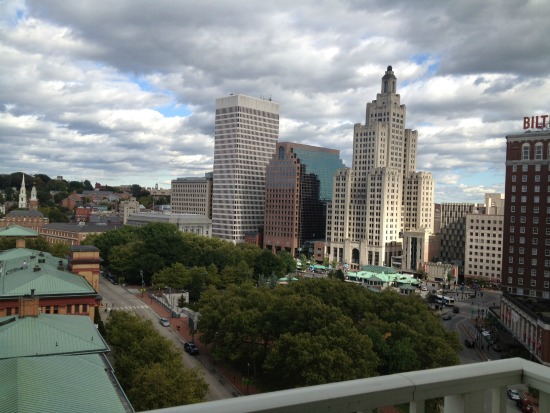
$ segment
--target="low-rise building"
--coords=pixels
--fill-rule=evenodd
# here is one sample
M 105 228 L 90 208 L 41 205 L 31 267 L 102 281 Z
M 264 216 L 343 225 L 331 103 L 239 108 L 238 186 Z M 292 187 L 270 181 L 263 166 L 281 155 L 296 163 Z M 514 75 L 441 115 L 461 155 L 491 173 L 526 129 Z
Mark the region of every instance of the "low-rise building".
M 19 314 L 22 306 L 27 301 L 22 301 L 22 297 L 31 296 L 37 303 L 38 313 L 47 314 L 62 314 L 85 315 L 93 319 L 95 308 L 101 306 L 101 297 L 93 286 L 93 275 L 87 270 L 81 275 L 72 273 L 68 270 L 67 261 L 53 256 L 51 254 L 25 248 L 16 248 L 0 252 L 1 275 L 2 279 L 0 286 L 0 317 Z M 97 263 L 97 272 L 99 275 L 99 263 Z
M 194 214 L 199 214 L 204 215 L 211 220 L 212 216 L 212 198 L 213 176 L 212 172 L 205 174 L 204 178 L 198 177 L 177 178 L 171 181 L 171 210 L 173 213 Z
M 122 227 L 122 223 L 88 223 L 81 222 L 77 223 L 51 223 L 40 228 L 39 234 L 45 238 L 50 244 L 62 243 L 70 245 L 78 245 L 91 234 L 99 234 Z
M 136 214 L 129 214 L 127 222 L 127 225 L 134 226 L 141 226 L 146 225 L 152 222 L 168 223 L 175 224 L 181 232 L 191 233 L 208 237 L 212 237 L 212 220 L 203 215 L 193 214 L 175 214 L 169 213 L 165 214 L 161 213 L 138 213 Z

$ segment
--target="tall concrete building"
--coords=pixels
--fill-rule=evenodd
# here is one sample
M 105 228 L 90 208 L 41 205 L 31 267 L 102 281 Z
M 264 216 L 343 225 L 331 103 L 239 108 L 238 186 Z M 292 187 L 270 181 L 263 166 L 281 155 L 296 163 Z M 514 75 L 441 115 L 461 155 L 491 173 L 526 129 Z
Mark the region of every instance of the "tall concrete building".
M 212 218 L 212 200 L 213 172 L 208 172 L 203 178 L 197 177 L 178 178 L 171 181 L 171 209 L 172 213 L 183 214 L 198 214 L 203 215 L 210 219 Z
M 236 243 L 243 242 L 247 233 L 257 233 L 262 230 L 264 222 L 265 182 L 266 166 L 275 151 L 279 130 L 279 105 L 269 99 L 260 99 L 236 94 L 216 99 L 215 135 L 212 207 L 212 236 Z
M 267 167 L 266 182 L 265 219 L 263 246 L 275 252 L 286 251 L 297 257 L 306 241 L 325 240 L 326 226 L 326 203 L 332 199 L 332 185 L 333 177 L 337 170 L 344 167 L 338 150 L 287 142 L 277 143 L 277 149 Z
M 406 128 L 406 106 L 401 104 L 400 95 L 396 93 L 398 81 L 390 65 L 381 81 L 381 90 L 374 101 L 367 103 L 365 124 L 355 124 L 354 129 L 352 167 L 339 170 L 334 178 L 332 202 L 328 204 L 327 221 L 327 253 L 332 261 L 348 264 L 353 268 L 363 265 L 390 265 L 393 257 L 402 255 L 402 232 L 424 229 L 433 229 L 433 210 L 434 188 L 433 179 L 430 173 L 416 172 L 417 132 Z
M 465 255 L 464 264 L 464 277 L 483 281 L 487 284 L 491 284 L 500 285 L 501 280 L 502 260 L 502 242 L 503 230 L 504 208 L 505 203 L 504 194 L 485 194 L 485 207 L 479 210 L 483 213 L 466 215 Z

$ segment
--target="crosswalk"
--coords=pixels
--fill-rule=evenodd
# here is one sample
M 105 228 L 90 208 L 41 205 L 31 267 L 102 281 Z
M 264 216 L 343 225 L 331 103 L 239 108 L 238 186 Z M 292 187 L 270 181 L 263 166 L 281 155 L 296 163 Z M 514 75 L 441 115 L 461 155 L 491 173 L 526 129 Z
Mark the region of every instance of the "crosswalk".
M 139 306 L 115 306 L 113 309 L 112 307 L 108 308 L 109 311 L 114 309 L 115 310 L 125 310 L 129 311 L 137 309 L 145 309 L 150 307 L 146 305 L 141 305 Z

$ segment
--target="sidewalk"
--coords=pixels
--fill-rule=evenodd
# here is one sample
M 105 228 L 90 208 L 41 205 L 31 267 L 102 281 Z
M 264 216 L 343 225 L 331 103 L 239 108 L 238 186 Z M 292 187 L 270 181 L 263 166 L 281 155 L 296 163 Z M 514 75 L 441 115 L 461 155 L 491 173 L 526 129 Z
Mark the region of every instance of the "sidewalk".
M 204 361 L 205 366 L 209 369 L 215 370 L 235 391 L 235 396 L 260 393 L 255 385 L 251 384 L 247 386 L 243 376 L 235 369 L 222 363 L 215 361 L 210 354 L 209 348 L 199 340 L 199 334 L 195 334 L 194 342 L 199 349 L 199 355 Z M 140 293 L 139 298 L 151 307 L 159 316 L 169 319 L 171 327 L 185 342 L 192 342 L 188 317 L 172 318 L 170 312 L 154 300 L 150 298 L 146 292 L 142 298 Z

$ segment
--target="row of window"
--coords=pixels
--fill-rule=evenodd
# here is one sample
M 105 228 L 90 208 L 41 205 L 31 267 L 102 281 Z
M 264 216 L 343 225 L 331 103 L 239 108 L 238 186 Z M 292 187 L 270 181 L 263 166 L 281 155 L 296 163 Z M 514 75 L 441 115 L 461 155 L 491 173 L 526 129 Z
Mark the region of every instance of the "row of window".
M 535 279 L 530 279 L 530 286 L 532 287 L 536 287 L 537 285 L 537 280 Z M 521 278 L 517 278 L 517 284 L 520 285 L 524 285 L 524 281 L 523 278 L 519 277 Z M 550 281 L 544 281 L 543 285 L 546 289 L 550 288 Z M 513 282 L 513 277 L 508 277 L 508 284 L 512 284 Z
M 543 158 L 543 143 L 541 142 L 537 142 L 534 146 L 534 159 L 537 160 L 542 160 Z M 522 146 L 522 160 L 527 160 L 531 159 L 531 144 L 529 143 L 524 143 Z M 550 144 L 548 144 L 547 147 L 547 157 L 550 158 Z
M 535 269 L 531 269 L 530 273 L 532 278 L 537 276 L 537 270 Z M 550 271 L 546 270 L 544 272 L 544 277 L 546 278 L 550 278 Z M 509 275 L 514 273 L 514 267 L 509 266 L 508 271 Z M 518 268 L 517 271 L 518 274 L 523 275 L 524 273 L 524 268 Z M 550 260 L 546 260 L 544 261 L 546 267 L 550 267 Z

